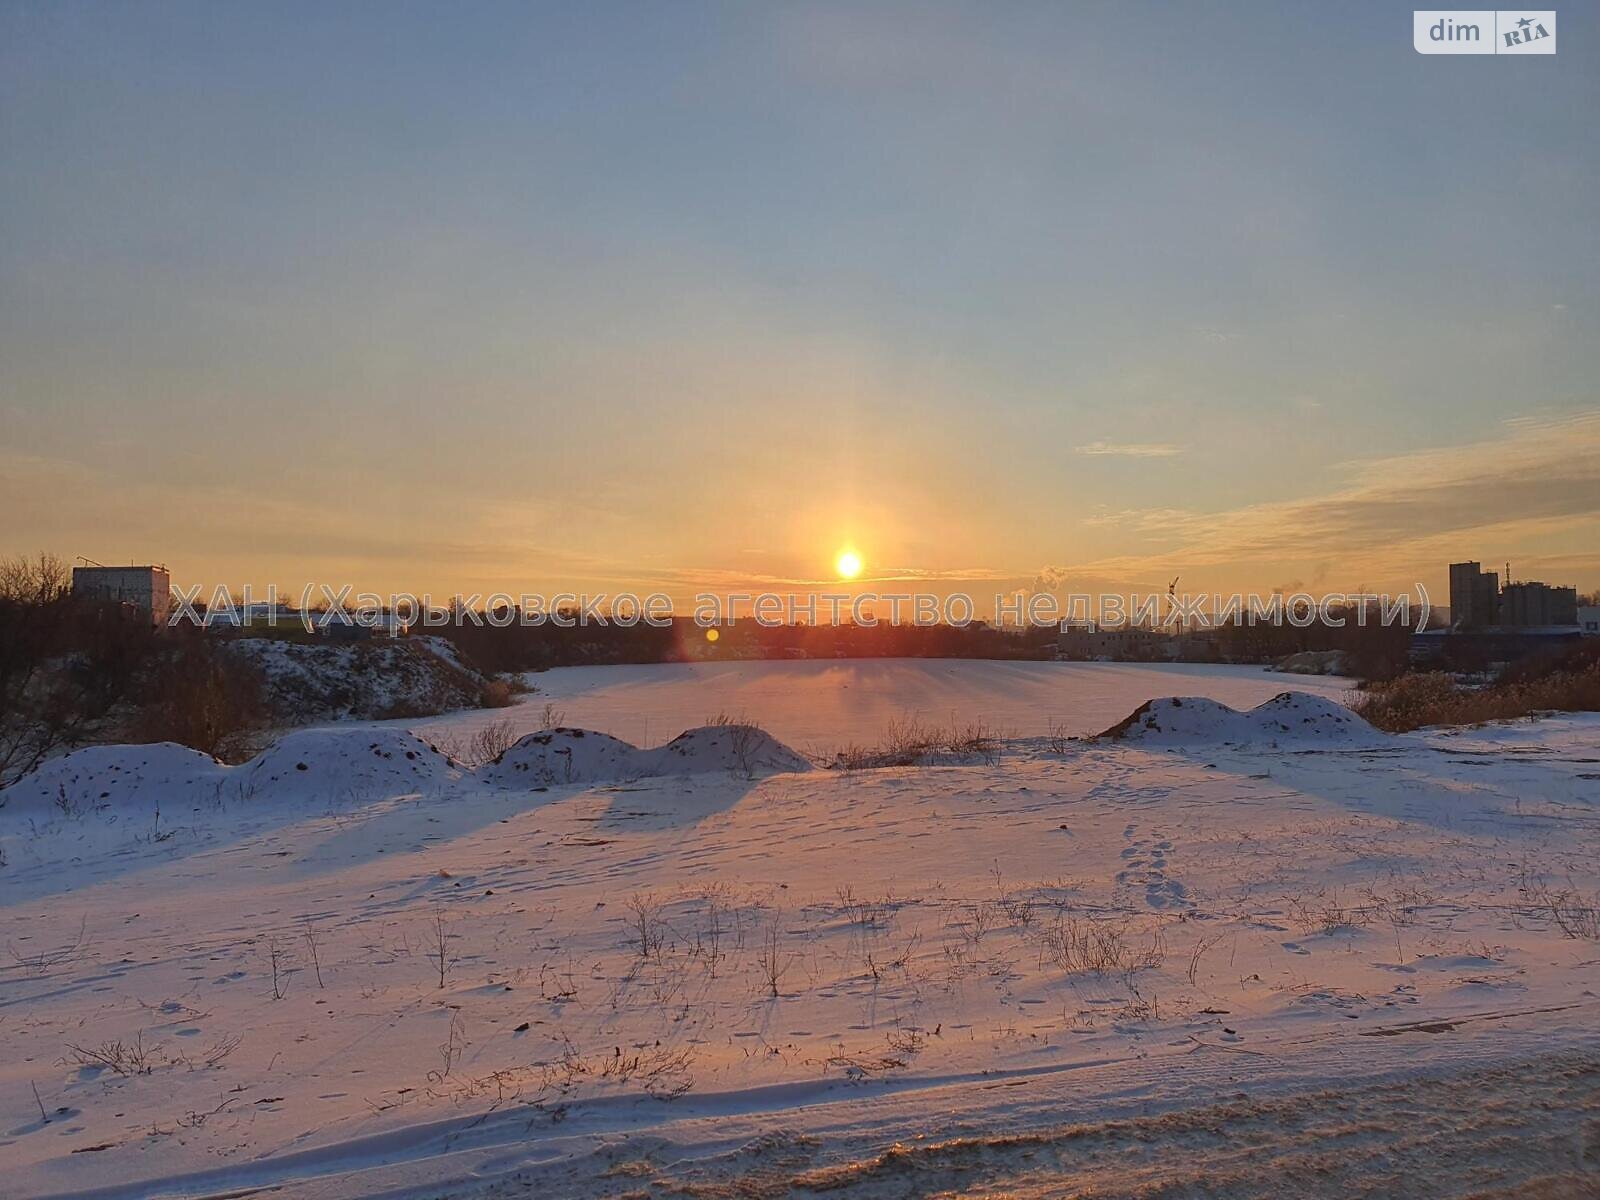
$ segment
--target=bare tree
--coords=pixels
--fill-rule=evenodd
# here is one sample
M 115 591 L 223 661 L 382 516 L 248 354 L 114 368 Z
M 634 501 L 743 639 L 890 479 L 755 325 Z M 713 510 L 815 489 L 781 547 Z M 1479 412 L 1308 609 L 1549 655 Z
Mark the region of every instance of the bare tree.
M 71 572 L 67 563 L 57 556 L 46 552 L 41 552 L 32 557 L 20 555 L 0 560 L 0 598 L 23 604 L 42 605 L 53 603 L 67 595 L 70 589 Z
M 199 640 L 177 650 L 160 666 L 150 684 L 155 700 L 144 706 L 130 731 L 132 738 L 144 742 L 172 741 L 225 760 L 241 761 L 254 749 L 253 738 L 266 722 L 268 711 L 261 672 Z

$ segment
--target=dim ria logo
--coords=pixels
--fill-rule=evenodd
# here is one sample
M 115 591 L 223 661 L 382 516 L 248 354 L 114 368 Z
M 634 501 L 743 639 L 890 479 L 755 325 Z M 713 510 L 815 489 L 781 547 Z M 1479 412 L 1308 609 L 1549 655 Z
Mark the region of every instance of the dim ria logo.
M 1414 15 L 1414 45 L 1417 52 L 1423 54 L 1554 54 L 1556 50 L 1556 14 L 1554 10 L 1528 11 L 1504 10 L 1415 10 Z

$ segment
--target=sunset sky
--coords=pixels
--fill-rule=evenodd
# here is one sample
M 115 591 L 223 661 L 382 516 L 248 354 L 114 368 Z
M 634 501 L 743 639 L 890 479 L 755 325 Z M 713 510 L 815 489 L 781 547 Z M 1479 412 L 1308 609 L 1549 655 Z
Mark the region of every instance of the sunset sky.
M 1440 588 L 1451 558 L 1510 559 L 1517 575 L 1600 588 L 1600 30 L 1591 8 L 1563 8 L 1555 57 L 1422 57 L 1412 51 L 1411 10 L 1391 5 L 325 5 L 0 3 L 0 550 L 168 563 L 178 583 L 297 586 L 308 580 L 433 591 L 796 588 L 832 580 L 840 548 L 860 550 L 863 586 L 995 591 L 1062 567 L 1068 590 L 1184 588 Z

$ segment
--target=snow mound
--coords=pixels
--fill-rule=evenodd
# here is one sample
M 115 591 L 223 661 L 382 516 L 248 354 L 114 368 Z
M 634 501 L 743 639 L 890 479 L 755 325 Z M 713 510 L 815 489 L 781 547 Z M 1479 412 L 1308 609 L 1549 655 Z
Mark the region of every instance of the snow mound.
M 1149 701 L 1103 733 L 1099 737 L 1161 745 L 1216 745 L 1275 746 L 1283 744 L 1369 745 L 1382 743 L 1386 737 L 1349 709 L 1329 699 L 1308 693 L 1291 691 L 1282 693 L 1243 713 L 1208 697 L 1169 697 Z
M 1341 742 L 1348 741 L 1371 742 L 1384 740 L 1384 735 L 1349 708 L 1326 697 L 1303 692 L 1289 691 L 1279 694 L 1244 714 L 1268 733 L 1281 739 L 1302 739 Z
M 666 745 L 646 750 L 606 734 L 575 728 L 554 728 L 527 735 L 476 774 L 480 781 L 501 786 L 548 786 L 572 783 L 588 783 L 726 771 L 748 777 L 767 774 L 810 770 L 807 759 L 757 727 L 745 725 L 716 725 L 689 729 Z
M 183 800 L 214 794 L 230 770 L 210 756 L 172 742 L 140 745 L 109 745 L 83 748 L 47 762 L 0 793 L 0 806 L 13 813 L 59 812 L 64 815 L 82 815 L 96 811 L 150 810 L 160 799 Z
M 476 774 L 481 781 L 500 786 L 541 786 L 632 778 L 649 774 L 641 760 L 642 752 L 631 744 L 606 734 L 582 729 L 559 727 L 525 735 L 493 761 L 480 768 Z
M 389 797 L 436 789 L 461 777 L 460 768 L 449 758 L 410 732 L 386 729 L 317 729 L 290 733 L 238 769 L 242 793 L 261 798 L 288 798 L 312 794 L 323 796 Z
M 807 771 L 811 765 L 807 759 L 760 728 L 750 725 L 725 724 L 698 727 L 687 730 L 665 746 L 645 752 L 653 761 L 649 775 L 671 775 L 723 770 L 749 775 Z
M 1273 669 L 1278 672 L 1311 675 L 1331 675 L 1342 676 L 1348 674 L 1345 652 L 1335 651 L 1303 651 L 1287 656 L 1276 663 Z

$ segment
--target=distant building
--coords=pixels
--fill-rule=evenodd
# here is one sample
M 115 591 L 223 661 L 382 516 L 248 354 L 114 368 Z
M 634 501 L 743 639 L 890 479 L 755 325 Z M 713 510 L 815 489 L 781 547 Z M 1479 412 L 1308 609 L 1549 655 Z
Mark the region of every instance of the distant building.
M 170 608 L 170 576 L 165 567 L 152 565 L 144 566 L 110 567 L 96 565 L 72 568 L 72 594 L 75 598 L 122 604 L 148 615 L 153 625 L 165 625 Z
M 1561 650 L 1577 642 L 1582 635 L 1577 625 L 1516 628 L 1505 626 L 1470 631 L 1435 629 L 1413 634 L 1410 640 L 1409 656 L 1411 663 L 1475 670 L 1501 663 L 1509 663 L 1532 655 Z
M 409 624 L 396 613 L 359 611 L 351 613 L 332 611 L 317 615 L 314 619 L 314 626 L 321 635 L 335 641 L 364 641 L 376 638 L 397 638 L 409 632 Z
M 1175 643 L 1170 634 L 1129 625 L 1109 627 L 1086 624 L 1063 627 L 1058 634 L 1057 658 L 1070 661 L 1121 660 L 1156 661 L 1171 657 Z
M 1577 620 L 1581 633 L 1585 636 L 1600 636 L 1600 606 L 1585 606 L 1577 609 Z
M 1495 572 L 1483 572 L 1478 561 L 1449 564 L 1449 600 L 1452 626 L 1458 629 L 1472 629 L 1493 626 L 1499 622 L 1499 575 Z
M 1474 631 L 1501 628 L 1518 630 L 1575 626 L 1578 622 L 1576 588 L 1555 586 L 1538 581 L 1511 582 L 1508 575 L 1503 587 L 1498 573 L 1482 571 L 1479 562 L 1450 563 L 1449 578 L 1451 625 L 1456 631 Z
M 224 632 L 245 629 L 265 628 L 274 629 L 288 629 L 305 628 L 306 620 L 303 613 L 296 609 L 264 603 L 238 607 L 211 607 L 206 609 L 202 623 L 207 630 Z
M 1518 583 L 1508 583 L 1500 593 L 1498 624 L 1509 627 L 1543 627 L 1577 625 L 1577 596 L 1575 587 L 1552 586 L 1536 580 Z

